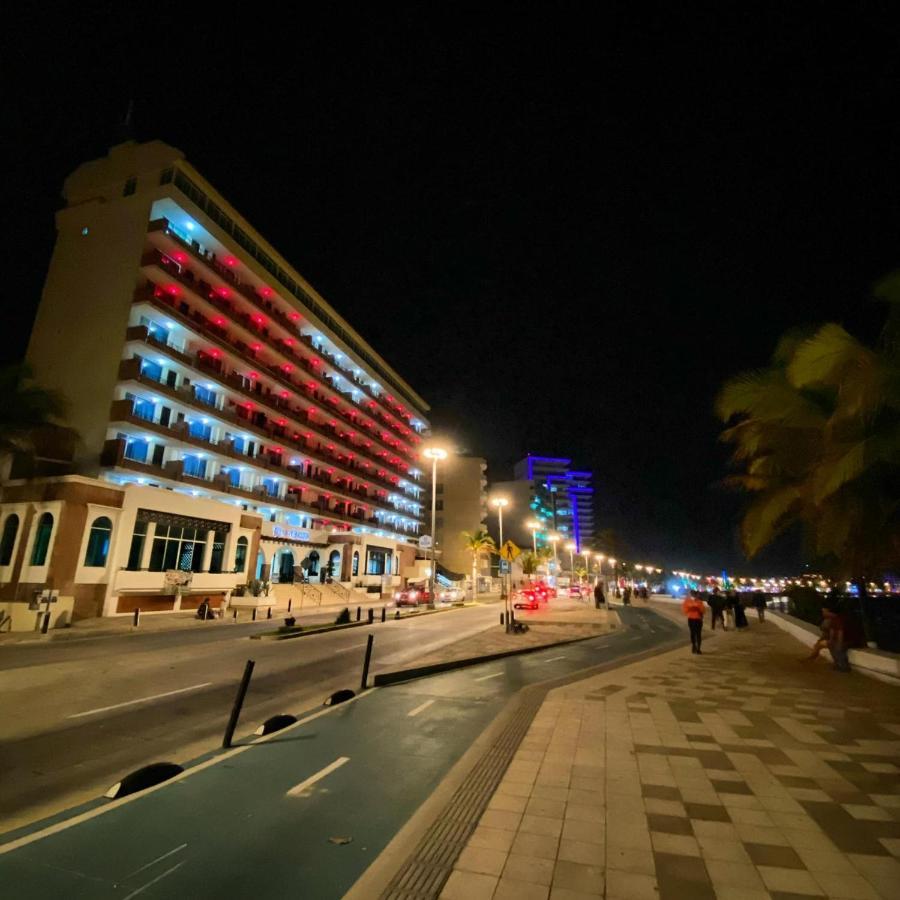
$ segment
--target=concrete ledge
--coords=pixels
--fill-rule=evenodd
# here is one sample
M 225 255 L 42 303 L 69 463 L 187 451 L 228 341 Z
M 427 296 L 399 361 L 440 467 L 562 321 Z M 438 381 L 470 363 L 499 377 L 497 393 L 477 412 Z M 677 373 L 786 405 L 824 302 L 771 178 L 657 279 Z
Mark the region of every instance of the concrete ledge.
M 873 649 L 849 649 L 848 658 L 853 669 L 861 674 L 892 684 L 900 684 L 900 655 Z M 766 618 L 806 646 L 811 647 L 819 637 L 820 629 L 798 618 L 768 609 Z M 826 648 L 823 652 L 831 658 Z
M 547 644 L 510 650 L 476 657 L 472 657 L 391 672 L 385 672 L 375 675 L 373 679 L 373 686 L 384 686 L 428 676 L 455 669 L 469 667 L 483 663 L 514 656 L 537 652 L 568 644 L 585 641 L 605 636 L 606 635 L 592 635 L 562 640 Z

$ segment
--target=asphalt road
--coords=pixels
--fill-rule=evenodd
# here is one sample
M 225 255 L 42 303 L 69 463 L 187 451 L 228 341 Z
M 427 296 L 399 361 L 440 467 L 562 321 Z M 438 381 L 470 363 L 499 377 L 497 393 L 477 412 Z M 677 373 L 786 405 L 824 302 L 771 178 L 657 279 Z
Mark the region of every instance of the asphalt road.
M 281 897 L 341 898 L 515 692 L 525 685 L 572 674 L 599 663 L 622 660 L 666 643 L 681 632 L 679 626 L 648 609 L 622 609 L 626 629 L 595 639 L 510 658 L 370 692 L 260 744 L 248 744 L 173 783 L 118 804 L 97 805 L 73 819 L 60 818 L 53 833 L 32 829 L 17 842 L 0 844 L 0 884 L 15 885 L 16 898 L 164 898 Z M 350 843 L 330 843 L 331 838 L 350 838 Z
M 358 689 L 367 632 L 376 635 L 372 673 L 404 663 L 440 646 L 478 632 L 497 622 L 497 608 L 489 606 L 444 611 L 438 614 L 278 642 L 250 641 L 247 636 L 260 628 L 241 626 L 215 626 L 210 629 L 97 638 L 54 644 L 3 645 L 0 658 L 0 833 L 97 796 L 127 773 L 153 760 L 187 761 L 219 746 L 246 659 L 254 658 L 256 667 L 241 721 L 249 728 L 277 713 L 295 713 L 321 705 L 324 698 L 340 688 Z

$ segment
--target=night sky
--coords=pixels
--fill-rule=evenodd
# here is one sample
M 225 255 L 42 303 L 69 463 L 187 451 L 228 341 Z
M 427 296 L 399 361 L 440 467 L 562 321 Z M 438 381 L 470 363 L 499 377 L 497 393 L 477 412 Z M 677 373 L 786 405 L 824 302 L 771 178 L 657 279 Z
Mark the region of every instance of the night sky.
M 135 137 L 173 143 L 263 233 L 433 406 L 433 424 L 466 451 L 489 458 L 491 478 L 502 479 L 525 452 L 567 456 L 595 472 L 599 526 L 616 529 L 642 561 L 677 567 L 793 572 L 804 562 L 798 541 L 788 540 L 753 565 L 744 564 L 735 536 L 739 499 L 715 487 L 726 466 L 711 405 L 718 386 L 731 374 L 765 363 L 779 334 L 791 326 L 834 319 L 865 336 L 874 336 L 881 314 L 869 298 L 874 279 L 900 265 L 897 40 L 886 4 L 855 4 L 833 20 L 759 11 L 644 14 L 608 11 L 580 21 L 564 14 L 490 19 L 454 6 L 439 20 L 431 8 L 356 20 L 348 6 L 332 21 L 236 18 L 221 9 L 201 26 L 156 8 L 153 28 L 118 21 L 104 5 L 81 4 L 51 21 L 6 22 L 4 42 L 7 124 L 6 207 L 6 360 L 22 357 L 48 262 L 62 180 L 78 163 L 105 153 L 130 98 L 135 100 Z

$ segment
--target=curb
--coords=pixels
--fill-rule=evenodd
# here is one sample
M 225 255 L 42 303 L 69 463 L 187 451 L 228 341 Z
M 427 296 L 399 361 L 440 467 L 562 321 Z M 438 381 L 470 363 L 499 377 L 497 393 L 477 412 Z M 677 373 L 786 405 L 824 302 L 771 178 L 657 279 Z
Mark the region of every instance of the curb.
M 595 639 L 605 636 L 605 634 L 597 634 L 588 636 L 572 638 L 543 645 L 500 652 L 476 657 L 472 657 L 408 669 L 376 674 L 373 678 L 373 686 L 380 687 L 411 680 L 461 668 L 469 667 L 483 663 L 518 655 L 523 655 L 553 648 L 559 646 Z

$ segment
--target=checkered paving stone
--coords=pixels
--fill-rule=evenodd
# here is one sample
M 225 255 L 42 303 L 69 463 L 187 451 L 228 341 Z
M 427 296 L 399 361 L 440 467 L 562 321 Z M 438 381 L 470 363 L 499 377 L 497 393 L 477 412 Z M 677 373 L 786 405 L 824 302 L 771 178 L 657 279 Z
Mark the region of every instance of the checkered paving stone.
M 857 675 L 834 672 L 827 663 L 801 664 L 805 648 L 771 624 L 753 622 L 746 632 L 717 633 L 697 658 L 688 647 L 553 690 L 545 700 L 441 895 L 445 900 L 514 897 L 518 900 L 604 897 L 614 900 L 748 900 L 818 896 L 855 900 L 900 899 L 900 688 Z

